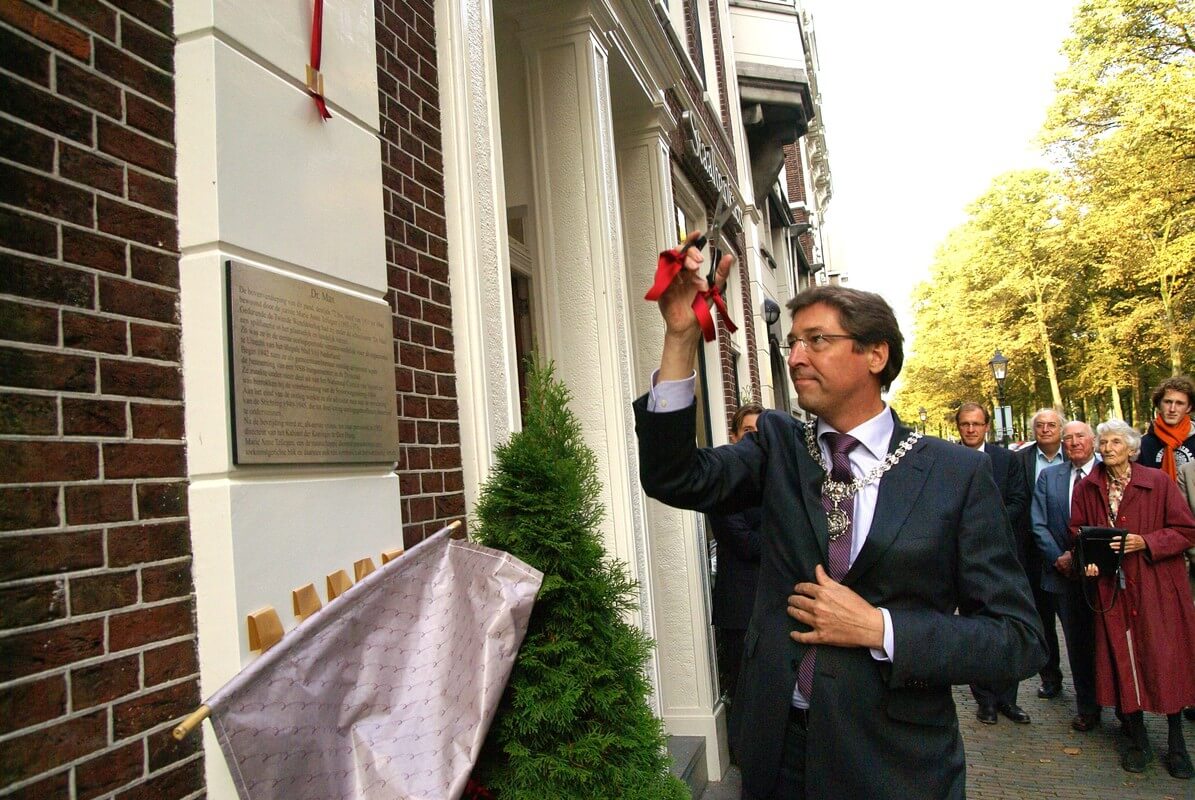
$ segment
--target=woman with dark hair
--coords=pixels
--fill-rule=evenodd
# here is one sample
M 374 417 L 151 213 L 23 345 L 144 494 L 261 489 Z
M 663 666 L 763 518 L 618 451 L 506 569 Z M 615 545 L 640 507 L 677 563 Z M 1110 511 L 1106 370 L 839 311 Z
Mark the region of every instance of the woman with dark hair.
M 1101 706 L 1116 706 L 1131 743 L 1120 761 L 1124 770 L 1141 773 L 1154 758 L 1144 725 L 1143 711 L 1168 715 L 1168 749 L 1162 760 L 1171 776 L 1188 780 L 1195 772 L 1184 741 L 1181 710 L 1195 702 L 1195 614 L 1187 584 L 1184 551 L 1195 543 L 1195 519 L 1175 483 L 1159 470 L 1132 463 L 1140 448 L 1140 434 L 1121 420 L 1112 420 L 1097 427 L 1098 449 L 1103 459 L 1075 489 L 1070 525 L 1073 537 L 1081 526 L 1117 527 L 1129 531 L 1123 545 L 1114 540 L 1112 549 L 1121 555 L 1118 569 L 1105 575 L 1092 563 L 1085 574 L 1097 584 L 1087 595 L 1096 613 L 1095 671 L 1097 700 Z

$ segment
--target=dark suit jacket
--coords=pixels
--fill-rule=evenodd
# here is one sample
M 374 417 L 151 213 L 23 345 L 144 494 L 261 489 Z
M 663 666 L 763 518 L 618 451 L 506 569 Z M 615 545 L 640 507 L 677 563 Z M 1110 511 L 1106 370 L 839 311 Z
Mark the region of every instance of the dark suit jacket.
M 719 628 L 741 630 L 746 630 L 751 615 L 759 574 L 761 549 L 760 534 L 761 510 L 756 506 L 741 512 L 710 515 L 710 521 L 717 544 L 717 570 L 713 593 L 713 624 Z
M 1074 468 L 1070 460 L 1044 469 L 1038 478 L 1034 493 L 1031 514 L 1033 532 L 1036 546 L 1042 558 L 1041 584 L 1044 589 L 1055 594 L 1065 593 L 1070 579 L 1060 574 L 1054 567 L 1054 563 L 1063 552 L 1071 549 L 1069 522 L 1071 516 L 1070 487 L 1070 476 Z
M 1029 508 L 1030 486 L 1025 477 L 1024 468 L 1020 460 L 1016 459 L 1014 453 L 1006 448 L 998 445 L 986 443 L 983 451 L 991 458 L 993 477 L 1000 492 L 1010 524 L 1015 525 L 1021 520 Z
M 1024 679 L 1045 662 L 1044 639 L 991 473 L 991 461 L 976 452 L 925 437 L 881 480 L 874 519 L 866 542 L 843 582 L 869 602 L 889 610 L 893 624 L 895 657 L 892 663 L 877 661 L 866 648 L 820 648 L 811 698 L 805 777 L 807 798 L 962 798 L 965 791 L 965 761 L 950 685 L 973 683 L 992 685 Z M 746 790 L 766 796 L 775 784 L 798 665 L 808 646 L 793 641 L 788 634 L 801 626 L 785 612 L 794 584 L 814 580 L 814 566 L 827 562 L 828 530 L 819 492 L 824 473 L 805 448 L 802 425 L 786 415 L 766 411 L 757 422 L 760 429 L 735 445 L 699 450 L 695 445 L 695 407 L 668 413 L 648 413 L 644 396 L 635 402 L 642 481 L 647 494 L 677 507 L 723 512 L 761 503 L 763 548 L 759 589 L 746 639 L 740 695 L 730 713 Z M 910 433 L 898 420 L 890 450 Z

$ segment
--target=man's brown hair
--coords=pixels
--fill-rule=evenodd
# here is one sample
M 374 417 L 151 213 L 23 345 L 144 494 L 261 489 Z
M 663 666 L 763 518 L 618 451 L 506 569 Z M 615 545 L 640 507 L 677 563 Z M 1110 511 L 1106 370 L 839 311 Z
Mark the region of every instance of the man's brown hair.
M 960 420 L 962 413 L 977 410 L 983 412 L 984 424 L 990 424 L 990 415 L 986 407 L 976 402 L 965 402 L 959 406 L 954 416 L 956 427 Z
M 1195 407 L 1195 382 L 1188 375 L 1177 375 L 1164 380 L 1152 393 L 1151 400 L 1155 411 L 1159 408 L 1161 402 L 1167 391 L 1176 391 L 1186 395 L 1191 406 Z
M 746 417 L 753 414 L 757 415 L 763 413 L 764 409 L 760 404 L 752 402 L 740 406 L 733 416 L 731 426 L 731 432 L 738 435 Z
M 891 306 L 879 294 L 840 286 L 819 286 L 805 289 L 786 304 L 791 316 L 808 307 L 821 303 L 837 310 L 844 330 L 854 338 L 854 350 L 861 353 L 864 345 L 883 343 L 888 344 L 888 361 L 879 376 L 882 390 L 887 391 L 903 367 L 903 337 Z

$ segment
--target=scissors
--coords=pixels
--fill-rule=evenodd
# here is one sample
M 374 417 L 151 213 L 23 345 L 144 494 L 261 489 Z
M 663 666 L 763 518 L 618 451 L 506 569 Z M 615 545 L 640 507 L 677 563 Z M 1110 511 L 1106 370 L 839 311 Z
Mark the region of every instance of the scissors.
M 685 252 L 691 247 L 701 250 L 711 241 L 716 241 L 718 233 L 734 211 L 735 205 L 726 203 L 723 195 L 720 192 L 714 213 L 711 217 L 706 231 L 681 249 L 680 254 L 683 260 Z M 711 264 L 707 280 L 709 286 L 714 286 L 717 265 L 716 260 L 711 258 Z

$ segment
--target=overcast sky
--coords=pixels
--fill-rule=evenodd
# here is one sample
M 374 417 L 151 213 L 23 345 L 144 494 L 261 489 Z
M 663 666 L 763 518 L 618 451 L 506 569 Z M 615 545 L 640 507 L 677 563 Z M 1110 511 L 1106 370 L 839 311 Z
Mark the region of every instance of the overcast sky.
M 826 216 L 830 264 L 849 273 L 850 286 L 881 292 L 897 310 L 907 338 L 913 331 L 908 297 L 913 285 L 926 278 L 936 247 L 964 217 L 964 207 L 986 189 L 992 178 L 1006 170 L 1043 164 L 1034 142 L 1053 94 L 1053 76 L 1066 65 L 1059 52 L 1078 0 L 1013 0 L 977 2 L 954 0 L 913 0 L 897 3 L 875 0 L 803 0 L 813 17 L 821 66 L 818 77 L 834 193 Z

